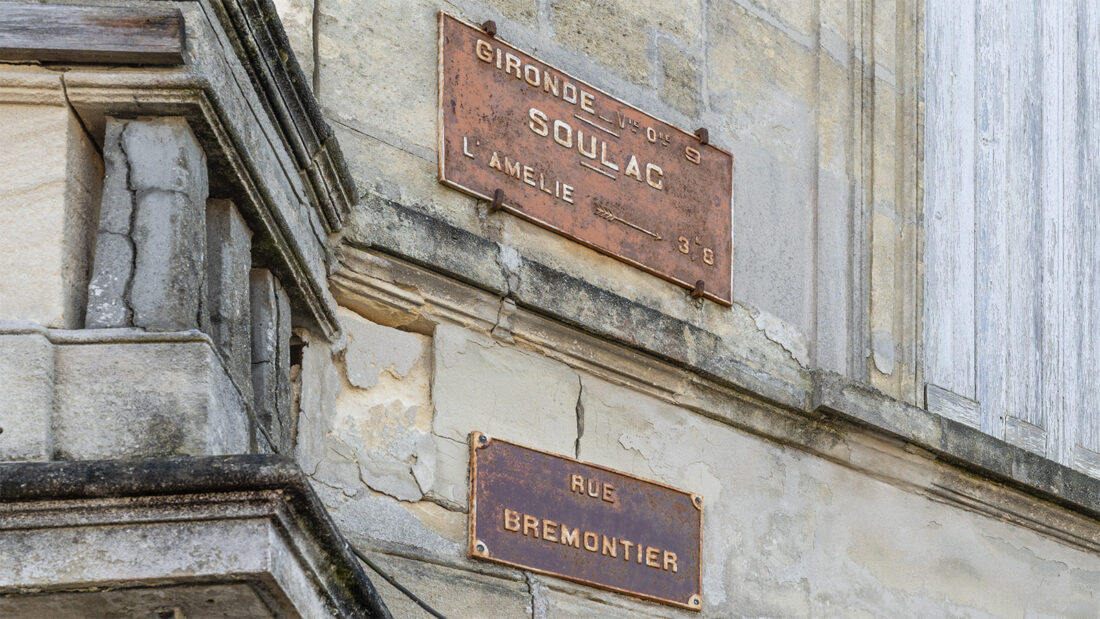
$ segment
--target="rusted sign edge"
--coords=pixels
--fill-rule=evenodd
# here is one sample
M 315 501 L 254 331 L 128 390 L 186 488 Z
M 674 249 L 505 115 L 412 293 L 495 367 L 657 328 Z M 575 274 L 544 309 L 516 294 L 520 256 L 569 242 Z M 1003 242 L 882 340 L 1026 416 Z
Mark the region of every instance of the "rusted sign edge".
M 440 10 L 438 16 L 437 111 L 438 140 L 437 144 L 439 181 L 444 185 L 485 201 L 493 202 L 494 198 L 447 178 L 445 174 L 445 140 L 443 91 L 444 87 L 444 21 L 448 18 L 480 32 L 480 27 L 462 18 Z M 647 266 L 632 259 L 574 236 L 561 228 L 532 215 L 506 201 L 501 201 L 500 209 L 558 234 L 569 240 L 625 263 L 651 275 L 678 285 L 691 291 L 696 289 L 696 282 L 689 282 Z M 696 135 L 672 123 L 639 108 L 599 88 L 592 85 L 551 63 L 536 59 L 542 64 L 570 77 L 574 81 L 613 100 L 618 101 L 692 139 L 699 139 Z M 732 307 L 732 284 L 729 300 L 706 290 L 700 296 L 727 307 Z M 494 34 L 493 40 L 532 58 L 536 57 Z M 706 145 L 730 157 L 731 177 L 736 158 L 732 153 L 708 141 Z M 732 243 L 732 218 L 731 214 L 731 235 L 726 240 L 732 270 L 728 275 L 732 277 L 733 248 Z M 730 193 L 732 200 L 732 185 Z
M 532 572 L 561 578 L 586 585 L 664 604 L 695 611 L 702 611 L 703 521 L 703 496 L 676 487 L 597 464 L 491 437 L 479 431 L 472 431 L 468 437 L 470 452 L 469 456 L 468 527 L 468 556 Z M 493 557 L 488 552 L 488 548 L 480 548 L 476 530 L 477 496 L 477 450 L 487 447 L 494 441 L 510 445 L 551 457 L 569 461 L 666 489 L 686 496 L 699 514 L 699 535 L 698 588 L 695 594 L 686 602 L 663 598 L 596 582 L 575 576 L 542 569 Z

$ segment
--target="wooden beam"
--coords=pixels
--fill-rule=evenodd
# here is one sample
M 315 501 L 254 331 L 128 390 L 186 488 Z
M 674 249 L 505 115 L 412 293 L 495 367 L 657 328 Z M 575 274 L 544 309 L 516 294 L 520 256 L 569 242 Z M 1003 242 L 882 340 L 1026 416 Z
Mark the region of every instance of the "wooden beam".
M 175 8 L 118 8 L 1 2 L 0 7 L 0 61 L 27 61 L 156 65 L 183 65 L 184 24 L 181 12 Z

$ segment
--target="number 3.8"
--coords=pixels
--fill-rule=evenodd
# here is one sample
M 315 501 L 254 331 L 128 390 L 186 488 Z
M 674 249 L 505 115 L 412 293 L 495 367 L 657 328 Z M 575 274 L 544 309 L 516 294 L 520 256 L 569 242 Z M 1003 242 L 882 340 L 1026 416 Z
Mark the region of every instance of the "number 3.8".
M 678 250 L 683 254 L 688 255 L 691 251 L 690 242 L 686 237 L 680 236 L 678 239 Z M 703 262 L 709 266 L 714 265 L 714 253 L 712 249 L 704 247 L 702 250 L 702 256 Z

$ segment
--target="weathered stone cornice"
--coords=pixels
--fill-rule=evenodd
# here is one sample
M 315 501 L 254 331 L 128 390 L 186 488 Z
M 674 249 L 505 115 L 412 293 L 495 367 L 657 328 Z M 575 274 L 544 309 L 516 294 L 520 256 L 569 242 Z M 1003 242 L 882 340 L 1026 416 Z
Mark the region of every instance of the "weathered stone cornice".
M 315 583 L 329 614 L 345 617 L 387 617 L 391 616 L 298 466 L 282 456 L 253 455 L 197 458 L 159 458 L 125 461 L 92 461 L 0 464 L 0 510 L 4 515 L 0 536 L 36 527 L 59 531 L 59 541 L 73 529 L 87 533 L 98 528 L 113 530 L 115 536 L 125 537 L 126 531 L 154 537 L 160 529 L 176 527 L 180 536 L 201 534 L 204 526 L 216 532 L 218 523 L 270 522 L 282 542 L 271 549 L 290 549 Z M 258 567 L 228 551 L 210 560 L 217 562 L 242 561 L 242 573 L 225 577 L 226 582 L 258 577 L 259 587 L 283 588 L 286 595 L 309 599 L 284 565 L 269 565 L 267 574 L 250 572 Z M 79 590 L 94 590 L 102 559 L 88 559 L 82 569 L 69 586 Z M 0 591 L 19 586 L 20 575 L 19 570 L 0 570 Z M 204 561 L 199 543 L 180 559 L 194 564 Z M 156 566 L 146 566 L 148 578 L 166 580 L 179 577 L 178 573 L 155 574 Z M 65 576 L 58 576 L 50 588 L 65 591 Z M 57 546 L 57 553 L 80 553 L 81 549 Z M 260 530 L 261 537 L 239 543 L 269 543 Z M 43 575 L 50 573 L 45 561 L 35 569 Z M 114 574 L 108 561 L 102 574 Z M 99 556 L 89 547 L 87 556 Z
M 342 269 L 331 278 L 334 293 L 343 304 L 379 322 L 429 334 L 435 324 L 450 323 L 483 330 L 537 350 L 585 372 L 624 385 L 752 433 L 864 471 L 876 478 L 1040 531 L 1093 551 L 1100 550 L 1100 480 L 831 372 L 805 370 L 792 359 L 787 367 L 776 367 L 776 360 L 746 356 L 718 334 L 517 254 L 506 264 L 499 260 L 500 245 L 394 201 L 374 196 L 366 197 L 363 229 L 349 234 L 342 249 Z

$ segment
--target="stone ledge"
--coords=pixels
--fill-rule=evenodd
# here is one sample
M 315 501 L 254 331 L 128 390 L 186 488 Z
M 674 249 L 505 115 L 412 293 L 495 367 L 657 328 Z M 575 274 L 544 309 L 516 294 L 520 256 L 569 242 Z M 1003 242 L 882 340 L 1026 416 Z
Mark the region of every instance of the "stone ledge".
M 16 556 L 23 545 L 46 544 L 57 561 L 51 572 L 49 561 L 36 562 L 33 574 L 22 573 L 17 565 L 0 566 L 0 603 L 23 594 L 46 595 L 76 590 L 134 588 L 160 588 L 197 582 L 229 586 L 248 581 L 277 616 L 284 605 L 303 616 L 386 617 L 391 616 L 299 468 L 286 458 L 275 456 L 231 456 L 194 458 L 162 458 L 138 460 L 0 464 L 0 550 L 0 554 Z M 118 554 L 155 553 L 156 540 L 178 542 L 178 560 L 151 555 L 139 565 L 112 560 Z M 140 548 L 121 548 L 96 554 L 94 544 L 131 538 L 143 541 Z M 70 557 L 107 557 L 101 561 L 80 561 L 79 570 L 66 562 Z M 222 535 L 231 548 L 209 543 L 207 535 Z
M 880 436 L 894 438 L 932 453 L 936 459 L 1094 519 L 1100 518 L 1100 480 L 918 407 L 903 402 L 840 375 L 825 371 L 802 371 L 793 360 L 788 368 L 763 367 L 762 360 L 743 358 L 715 333 L 519 255 L 509 267 L 498 260 L 500 244 L 449 224 L 410 207 L 373 195 L 364 198 L 365 215 L 360 230 L 345 239 L 346 253 L 365 249 L 412 263 L 499 296 L 511 298 L 519 308 L 659 359 L 759 401 L 775 404 L 794 413 L 791 423 L 833 418 L 865 428 Z M 345 271 L 337 274 L 333 282 L 338 290 L 349 274 L 347 264 L 357 261 L 345 255 Z M 398 288 L 416 285 L 411 281 L 395 282 Z
M 858 384 L 833 372 L 817 371 L 814 382 L 814 411 L 837 416 L 928 450 L 944 461 L 1049 500 L 1090 517 L 1100 519 L 1100 480 L 941 415 L 894 399 L 870 387 Z
M 350 246 L 373 249 L 436 270 L 485 290 L 512 298 L 518 306 L 528 308 L 600 337 L 605 337 L 752 393 L 756 397 L 788 407 L 805 409 L 809 406 L 810 374 L 794 361 L 777 368 L 771 359 L 741 357 L 722 338 L 709 330 L 631 300 L 518 254 L 511 266 L 498 258 L 502 245 L 380 196 L 367 196 L 362 205 L 368 213 L 364 228 L 344 241 Z

